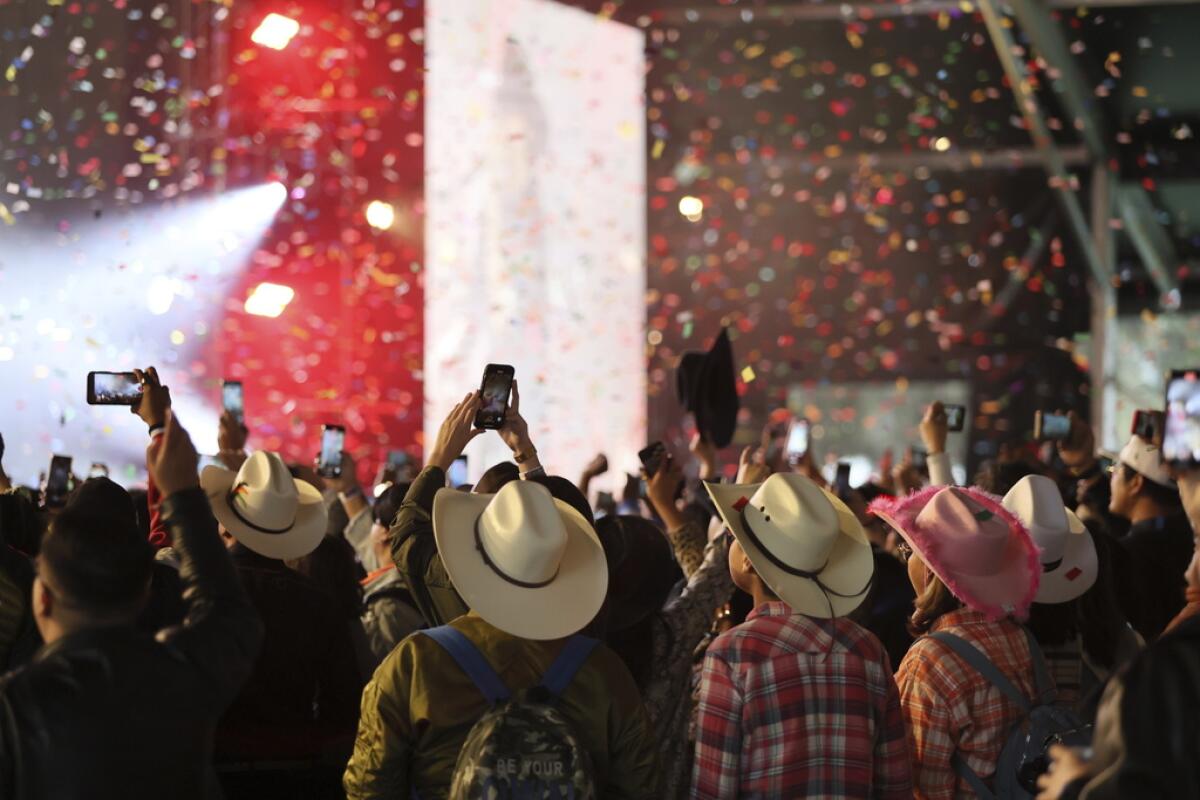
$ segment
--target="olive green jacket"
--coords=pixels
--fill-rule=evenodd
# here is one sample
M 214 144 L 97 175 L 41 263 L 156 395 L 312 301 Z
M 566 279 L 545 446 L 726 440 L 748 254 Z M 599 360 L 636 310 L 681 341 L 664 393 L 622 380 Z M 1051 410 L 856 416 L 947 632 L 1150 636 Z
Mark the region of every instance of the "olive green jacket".
M 382 663 L 363 693 L 357 740 L 343 780 L 348 799 L 445 798 L 448 792 L 457 756 L 471 728 L 487 709 L 485 699 L 448 653 L 430 637 L 417 633 L 404 640 Z M 630 673 L 618 656 L 604 645 L 598 645 L 556 704 L 592 757 L 599 798 L 659 798 L 659 765 L 653 731 Z M 536 641 L 513 637 L 472 614 L 451 622 L 481 650 L 511 692 L 537 685 L 562 648 L 564 640 Z
M 446 474 L 440 467 L 430 466 L 422 470 L 412 484 L 389 530 L 393 559 L 397 569 L 427 624 L 431 627 L 441 625 L 467 613 L 468 608 L 455 589 L 437 551 L 432 524 L 432 511 L 435 495 L 446 486 Z

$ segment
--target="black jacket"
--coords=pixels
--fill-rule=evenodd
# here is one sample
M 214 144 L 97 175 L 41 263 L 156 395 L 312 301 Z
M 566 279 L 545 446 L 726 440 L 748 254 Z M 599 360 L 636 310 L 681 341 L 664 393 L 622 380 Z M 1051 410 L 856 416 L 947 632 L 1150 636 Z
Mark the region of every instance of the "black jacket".
M 1127 536 L 1119 540 L 1123 556 L 1114 563 L 1115 588 L 1122 610 L 1132 626 L 1148 642 L 1156 639 L 1186 603 L 1184 574 L 1191 560 L 1194 548 L 1193 532 L 1185 514 L 1179 513 L 1144 521 L 1132 526 Z
M 63 800 L 145 797 L 204 798 L 221 796 L 211 766 L 214 729 L 218 718 L 250 671 L 261 640 L 261 625 L 238 582 L 202 490 L 197 488 L 174 494 L 163 502 L 162 513 L 180 560 L 186 615 L 182 625 L 149 635 L 130 626 L 91 629 L 66 636 L 42 648 L 30 664 L 0 678 L 0 797 Z

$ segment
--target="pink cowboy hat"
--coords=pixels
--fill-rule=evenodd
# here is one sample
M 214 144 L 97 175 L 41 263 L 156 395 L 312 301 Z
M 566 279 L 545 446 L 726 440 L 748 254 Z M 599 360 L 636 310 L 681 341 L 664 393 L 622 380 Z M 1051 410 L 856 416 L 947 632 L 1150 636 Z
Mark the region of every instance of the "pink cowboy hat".
M 1001 504 L 1000 499 L 973 487 L 930 487 L 902 499 L 878 498 L 868 509 L 896 530 L 954 595 L 967 606 L 995 620 L 1010 615 L 1025 619 L 1037 592 L 1042 569 L 1038 549 L 1022 522 Z

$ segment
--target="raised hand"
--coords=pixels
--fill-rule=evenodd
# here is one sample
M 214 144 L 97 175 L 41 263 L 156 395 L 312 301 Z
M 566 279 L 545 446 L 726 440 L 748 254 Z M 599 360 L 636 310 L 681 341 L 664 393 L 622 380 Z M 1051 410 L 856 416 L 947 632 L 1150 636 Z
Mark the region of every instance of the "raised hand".
M 762 483 L 771 473 L 770 467 L 766 463 L 765 454 L 762 448 L 756 448 L 752 446 L 748 446 L 743 449 L 739 459 L 739 467 L 735 483 L 739 485 Z
M 225 411 L 219 419 L 218 438 L 218 450 L 223 453 L 228 452 L 241 452 L 245 450 L 248 433 L 247 427 L 231 411 Z
M 520 398 L 518 381 L 513 380 L 510 400 L 503 425 L 498 429 L 498 433 L 504 442 L 514 454 L 520 453 L 529 454 L 533 451 L 533 445 L 530 439 L 526 420 L 520 415 Z
M 447 472 L 454 461 L 460 456 L 468 443 L 487 431 L 473 428 L 474 419 L 480 405 L 480 393 L 476 391 L 468 394 L 454 407 L 441 425 L 430 454 L 429 465 L 438 467 Z
M 171 407 L 171 399 L 168 387 L 162 385 L 155 367 L 151 366 L 144 370 L 134 369 L 134 373 L 143 387 L 143 393 L 139 402 L 131 406 L 131 413 L 140 417 L 151 428 L 164 426 L 167 413 Z
M 1068 467 L 1077 475 L 1087 472 L 1096 462 L 1095 449 L 1095 438 L 1091 426 L 1082 420 L 1076 412 L 1072 411 L 1067 415 L 1071 424 L 1071 428 L 1069 436 L 1058 443 L 1058 453 L 1064 464 Z
M 945 452 L 945 447 L 948 434 L 948 420 L 944 406 L 940 401 L 936 401 L 927 408 L 919 427 L 920 436 L 928 454 L 933 455 Z

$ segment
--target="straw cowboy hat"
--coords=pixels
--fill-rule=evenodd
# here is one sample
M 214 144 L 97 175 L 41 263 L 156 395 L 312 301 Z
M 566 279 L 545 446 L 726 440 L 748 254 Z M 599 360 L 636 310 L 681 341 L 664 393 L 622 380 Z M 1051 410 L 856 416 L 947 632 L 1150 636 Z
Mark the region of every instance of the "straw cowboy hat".
M 209 498 L 214 516 L 238 542 L 263 556 L 280 560 L 300 558 L 314 551 L 321 541 L 327 524 L 327 513 L 320 492 L 310 484 L 292 477 L 287 467 L 277 454 L 259 451 L 249 457 L 236 473 L 218 466 L 207 466 L 200 475 L 200 484 Z
M 468 494 L 447 489 L 440 490 L 434 498 L 433 523 L 436 545 L 452 583 L 467 605 L 489 623 L 514 636 L 537 640 L 558 639 L 578 632 L 596 616 L 604 602 L 608 584 L 608 568 L 602 544 L 589 522 L 567 503 L 554 498 L 546 487 L 536 482 L 519 480 L 507 483 L 494 494 Z
M 737 485 L 705 484 L 720 515 L 748 557 L 757 573 L 776 595 L 798 613 L 823 618 L 844 616 L 858 607 L 866 597 L 874 574 L 874 559 L 866 533 L 851 510 L 835 496 L 802 475 L 791 473 L 776 473 L 760 484 Z
M 1003 506 L 1019 518 L 1027 527 L 1034 542 L 1041 551 L 1042 575 L 1034 602 L 1049 604 L 1064 603 L 1079 597 L 1093 586 L 1098 574 L 1097 553 L 1091 535 L 1078 517 L 1063 505 L 1058 488 L 1051 479 L 1040 475 L 1029 475 L 1017 483 L 1003 499 Z
M 998 498 L 974 487 L 943 487 L 933 486 L 903 498 L 877 498 L 868 509 L 894 528 L 952 593 L 968 607 L 982 612 L 993 620 L 1012 615 L 1024 618 L 1036 594 L 1042 569 L 1037 548 L 1021 521 L 1001 504 Z

